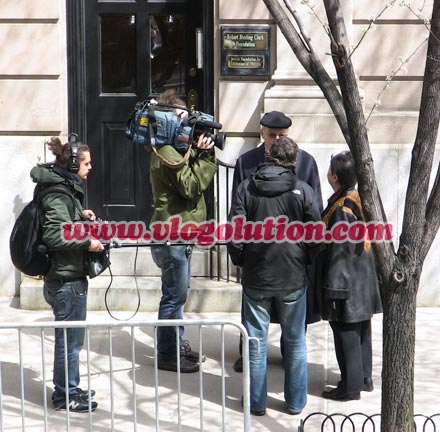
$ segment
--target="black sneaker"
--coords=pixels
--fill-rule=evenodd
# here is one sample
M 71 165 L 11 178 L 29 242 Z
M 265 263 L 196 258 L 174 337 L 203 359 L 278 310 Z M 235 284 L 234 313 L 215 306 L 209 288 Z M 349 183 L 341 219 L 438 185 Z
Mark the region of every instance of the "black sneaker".
M 89 391 L 87 390 L 82 390 L 81 388 L 77 388 L 78 392 L 78 395 L 82 398 L 86 400 L 88 400 L 89 395 Z M 93 398 L 95 396 L 96 392 L 92 389 L 91 388 L 90 393 L 91 398 Z
M 199 362 L 200 358 L 198 352 L 192 350 L 191 346 L 189 345 L 189 341 L 185 340 L 184 340 L 182 345 L 180 349 L 181 358 L 185 358 L 193 362 Z M 206 357 L 203 353 L 201 358 L 202 362 L 206 362 Z
M 264 416 L 266 414 L 266 410 L 253 410 L 251 409 L 250 411 L 252 415 L 257 416 Z
M 181 355 L 180 362 L 180 373 L 193 373 L 199 371 L 199 364 L 186 358 Z M 177 360 L 168 360 L 164 361 L 158 361 L 158 369 L 168 371 L 177 372 Z
M 89 412 L 89 401 L 85 399 L 78 395 L 72 397 L 69 401 L 69 411 L 82 413 L 85 412 Z M 66 401 L 57 403 L 54 407 L 56 411 L 62 410 L 66 410 Z M 96 401 L 91 401 L 91 405 L 90 407 L 92 412 L 95 411 L 98 405 Z

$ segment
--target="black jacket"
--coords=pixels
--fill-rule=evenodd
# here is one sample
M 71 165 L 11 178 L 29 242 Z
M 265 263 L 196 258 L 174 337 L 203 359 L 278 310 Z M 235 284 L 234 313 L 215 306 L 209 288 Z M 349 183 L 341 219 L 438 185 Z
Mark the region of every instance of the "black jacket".
M 320 179 L 316 162 L 312 155 L 301 149 L 299 149 L 298 157 L 296 165 L 296 174 L 299 180 L 303 181 L 310 185 L 314 191 L 315 195 L 315 200 L 320 212 L 322 212 L 323 208 Z M 232 202 L 240 183 L 244 180 L 250 177 L 265 160 L 265 146 L 263 142 L 260 146 L 241 155 L 237 160 L 234 172 L 232 192 Z
M 246 221 L 263 221 L 269 217 L 286 216 L 287 222 L 299 222 L 320 221 L 319 211 L 315 203 L 314 192 L 309 185 L 297 179 L 291 170 L 269 164 L 263 164 L 251 178 L 242 182 L 238 188 L 230 215 L 230 221 L 236 216 L 245 216 Z M 228 244 L 228 250 L 234 264 L 243 267 L 242 282 L 243 287 L 272 290 L 290 289 L 294 291 L 307 286 L 306 267 L 314 258 L 317 249 L 316 245 L 297 242 L 278 241 L 260 242 L 232 242 Z
M 375 314 L 382 311 L 382 306 L 377 273 L 372 247 L 369 240 L 358 243 L 347 241 L 337 243 L 323 244 L 317 261 L 317 296 L 320 300 L 321 315 L 323 319 L 348 323 L 360 322 L 368 320 Z M 358 221 L 365 221 L 363 214 L 359 196 L 356 189 L 352 188 L 335 194 L 328 200 L 328 206 L 323 213 L 323 220 L 329 230 L 337 223 L 343 222 L 348 224 Z

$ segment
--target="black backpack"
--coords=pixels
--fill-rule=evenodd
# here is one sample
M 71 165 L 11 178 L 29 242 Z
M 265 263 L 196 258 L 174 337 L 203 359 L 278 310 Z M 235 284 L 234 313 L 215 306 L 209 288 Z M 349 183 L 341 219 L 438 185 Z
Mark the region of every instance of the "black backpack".
M 41 201 L 47 194 L 55 192 L 67 194 L 74 200 L 74 196 L 69 188 L 61 184 L 47 187 L 43 189 L 38 185 L 35 187 L 33 200 L 24 207 L 17 219 L 12 230 L 10 237 L 10 253 L 12 262 L 17 269 L 28 276 L 33 276 L 44 275 L 48 272 L 50 264 L 47 248 L 42 239 L 43 235 L 43 229 L 44 214 L 41 208 Z

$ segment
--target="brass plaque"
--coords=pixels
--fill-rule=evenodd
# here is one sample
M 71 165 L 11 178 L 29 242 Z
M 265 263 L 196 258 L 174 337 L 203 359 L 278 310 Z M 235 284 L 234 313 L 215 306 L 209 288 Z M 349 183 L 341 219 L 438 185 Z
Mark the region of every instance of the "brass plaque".
M 261 25 L 257 26 L 247 25 L 249 26 L 221 26 L 221 74 L 224 76 L 270 76 L 270 26 L 265 26 Z

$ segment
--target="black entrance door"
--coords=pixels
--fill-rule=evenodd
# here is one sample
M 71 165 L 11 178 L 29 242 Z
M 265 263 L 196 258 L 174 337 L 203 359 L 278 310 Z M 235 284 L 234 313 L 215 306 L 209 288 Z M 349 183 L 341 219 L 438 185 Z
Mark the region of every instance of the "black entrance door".
M 151 1 L 143 0 L 83 0 L 81 10 L 84 33 L 84 65 L 85 79 L 83 131 L 85 140 L 91 148 L 93 171 L 87 186 L 88 204 L 101 217 L 110 220 L 143 220 L 148 222 L 153 212 L 149 173 L 150 154 L 142 147 L 136 146 L 124 136 L 125 123 L 137 102 L 152 97 L 171 87 L 187 100 L 188 104 L 210 113 L 212 107 L 210 78 L 207 73 L 210 68 L 210 21 L 212 2 L 200 0 Z M 76 95 L 74 88 L 70 93 Z

